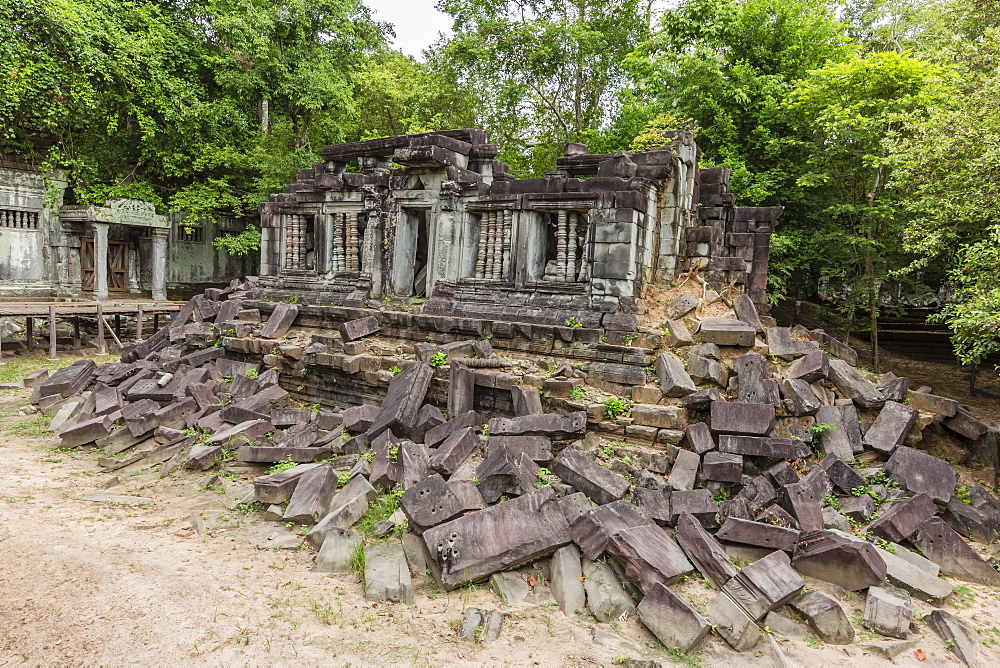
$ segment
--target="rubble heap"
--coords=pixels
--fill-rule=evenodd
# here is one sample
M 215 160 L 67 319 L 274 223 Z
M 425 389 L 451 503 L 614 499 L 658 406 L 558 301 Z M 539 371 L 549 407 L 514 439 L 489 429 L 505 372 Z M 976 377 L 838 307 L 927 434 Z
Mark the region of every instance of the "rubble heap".
M 953 592 L 943 575 L 984 585 L 1000 585 L 1000 573 L 969 544 L 995 541 L 1000 524 L 1000 501 L 978 484 L 961 484 L 952 464 L 920 448 L 933 439 L 950 439 L 995 468 L 996 430 L 956 402 L 889 374 L 877 378 L 858 368 L 856 352 L 823 332 L 778 327 L 743 294 L 726 301 L 715 292 L 700 300 L 688 291 L 669 303 L 662 335 L 645 334 L 657 349 L 632 349 L 643 365 L 649 352 L 656 361 L 625 397 L 594 399 L 605 362 L 552 364 L 547 376 L 508 373 L 526 362 L 497 354 L 489 338 L 397 346 L 405 352 L 376 361 L 392 368 L 369 369 L 362 353 L 394 315 L 376 312 L 336 323 L 337 334 L 314 333 L 309 342 L 295 343 L 290 331 L 311 307 L 271 303 L 267 319 L 246 299 L 252 278 L 196 296 L 153 338 L 123 350 L 121 361 L 98 366 L 88 360 L 25 379 L 66 447 L 102 447 L 107 471 L 131 472 L 159 464 L 161 476 L 183 468 L 206 471 L 235 462 L 261 474 L 275 461 L 289 464 L 254 479 L 254 496 L 271 518 L 311 526 L 304 541 L 317 550 L 317 570 L 346 573 L 364 538 L 352 529 L 380 495 L 393 494 L 401 511 L 373 528 L 388 539 L 368 545 L 364 568 L 365 595 L 375 600 L 413 601 L 410 571 L 429 570 L 445 590 L 486 579 L 507 602 L 531 596 L 533 586 L 513 570 L 542 561 L 553 599 L 567 615 L 588 611 L 600 622 L 636 615 L 665 646 L 690 652 L 712 628 L 739 652 L 753 649 L 774 610 L 791 605 L 826 643 L 851 644 L 856 632 L 837 600 L 805 587 L 804 575 L 867 595 L 863 627 L 903 641 L 912 633 L 913 598 L 939 607 Z M 330 407 L 304 405 L 302 378 L 326 372 L 333 387 L 365 373 L 386 384 L 380 401 Z M 975 629 L 940 609 L 923 618 L 969 665 L 975 661 Z M 709 604 L 697 609 L 671 586 L 698 571 L 718 590 Z M 472 609 L 467 626 L 500 633 L 500 616 Z M 586 344 L 627 358 L 629 345 Z M 709 306 L 729 312 L 727 317 L 705 315 Z M 640 445 L 601 441 L 601 433 Z

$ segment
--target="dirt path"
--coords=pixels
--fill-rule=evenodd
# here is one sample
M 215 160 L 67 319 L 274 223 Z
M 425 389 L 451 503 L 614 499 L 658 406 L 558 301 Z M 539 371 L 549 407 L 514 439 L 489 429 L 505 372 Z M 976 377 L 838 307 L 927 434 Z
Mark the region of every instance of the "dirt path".
M 251 487 L 249 481 L 228 482 L 225 493 L 196 490 L 197 474 L 180 473 L 160 481 L 155 473 L 136 474 L 105 492 L 154 499 L 149 505 L 129 506 L 78 500 L 110 478 L 97 467 L 95 452 L 57 452 L 58 440 L 44 433 L 43 419 L 17 417 L 17 408 L 27 403 L 28 391 L 18 389 L 0 396 L 0 665 L 449 665 L 611 665 L 623 657 L 670 659 L 635 619 L 601 627 L 619 632 L 632 643 L 629 647 L 605 647 L 592 642 L 593 619 L 587 614 L 568 619 L 552 605 L 505 605 L 484 586 L 444 594 L 431 581 L 419 580 L 416 606 L 365 602 L 357 578 L 311 573 L 312 550 L 267 550 L 268 537 L 284 535 L 289 529 L 230 510 Z M 780 640 L 784 652 L 797 665 L 878 666 L 886 663 L 854 646 L 817 646 L 815 639 Z M 460 642 L 455 627 L 469 605 L 502 610 L 507 614 L 500 640 L 487 646 Z M 755 653 L 736 655 L 718 637 L 710 637 L 693 656 L 674 657 L 690 665 L 774 666 L 774 653 L 764 641 Z M 982 627 L 986 639 L 1000 638 L 1000 610 L 994 592 L 970 586 L 956 613 Z M 896 660 L 897 665 L 953 665 L 956 660 L 926 627 L 920 624 L 927 660 L 919 664 L 909 652 Z M 860 626 L 861 597 L 848 593 L 841 599 L 862 640 L 875 638 Z M 698 606 L 716 594 L 698 579 L 681 587 Z M 202 516 L 208 529 L 202 536 L 190 529 L 191 514 Z M 985 664 L 1000 665 L 1000 656 L 993 647 L 983 647 Z

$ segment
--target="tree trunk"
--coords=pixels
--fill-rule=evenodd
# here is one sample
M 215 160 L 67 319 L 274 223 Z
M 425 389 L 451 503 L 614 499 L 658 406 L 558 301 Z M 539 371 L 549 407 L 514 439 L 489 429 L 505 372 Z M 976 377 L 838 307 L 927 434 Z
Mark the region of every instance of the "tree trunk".
M 978 364 L 973 364 L 970 369 L 969 382 L 969 392 L 970 396 L 975 396 L 977 393 L 976 385 L 978 370 Z
M 266 135 L 269 131 L 269 99 L 265 97 L 258 100 L 258 114 L 260 125 L 261 133 Z

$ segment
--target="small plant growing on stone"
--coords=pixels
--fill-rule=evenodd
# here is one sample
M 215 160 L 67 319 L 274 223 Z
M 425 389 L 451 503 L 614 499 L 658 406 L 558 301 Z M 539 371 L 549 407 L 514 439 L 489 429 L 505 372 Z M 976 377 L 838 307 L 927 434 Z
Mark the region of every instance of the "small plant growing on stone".
M 716 503 L 720 503 L 727 500 L 729 496 L 728 491 L 724 488 L 719 488 L 713 495 L 713 499 Z
M 876 538 L 874 542 L 875 546 L 887 552 L 894 554 L 897 552 L 897 547 L 884 539 L 880 538 Z
M 568 398 L 574 401 L 581 401 L 584 397 L 584 388 L 581 386 L 575 386 L 570 390 L 568 394 Z
M 394 376 L 401 372 L 401 368 L 397 366 L 393 366 L 389 368 L 389 372 Z
M 630 333 L 623 336 L 623 341 L 626 346 L 630 346 L 633 341 L 637 338 L 637 333 Z
M 961 502 L 972 505 L 972 501 L 970 493 L 970 488 L 965 485 L 961 485 L 955 488 L 955 495 Z
M 615 419 L 620 416 L 627 415 L 629 411 L 629 407 L 627 401 L 617 397 L 609 397 L 604 401 L 606 419 Z
M 481 427 L 481 432 L 483 436 L 489 436 L 489 427 L 488 423 L 483 423 Z
M 566 326 L 574 329 L 578 329 L 583 327 L 583 323 L 574 317 L 569 317 L 566 321 Z
M 391 463 L 395 464 L 398 460 L 399 444 L 397 443 L 393 443 L 389 445 L 388 454 L 388 459 Z
M 246 371 L 244 374 L 247 378 L 252 379 L 257 379 L 259 376 L 259 372 L 256 370 L 251 370 L 253 369 Z
M 280 461 L 276 463 L 268 470 L 268 474 L 272 474 L 281 472 L 293 468 L 298 465 L 289 457 L 284 460 Z
M 430 358 L 429 365 L 434 368 L 442 366 L 447 364 L 447 353 L 443 352 L 437 352 Z
M 550 477 L 552 474 L 550 470 L 546 468 L 542 467 L 536 475 L 537 479 L 535 484 L 536 488 L 542 488 L 550 485 L 551 481 Z
M 823 501 L 825 506 L 827 506 L 837 510 L 839 509 L 839 499 L 835 496 L 831 494 L 824 495 Z
M 822 436 L 825 433 L 829 431 L 836 431 L 836 426 L 831 423 L 819 422 L 814 424 L 811 428 L 812 433 L 814 438 Z

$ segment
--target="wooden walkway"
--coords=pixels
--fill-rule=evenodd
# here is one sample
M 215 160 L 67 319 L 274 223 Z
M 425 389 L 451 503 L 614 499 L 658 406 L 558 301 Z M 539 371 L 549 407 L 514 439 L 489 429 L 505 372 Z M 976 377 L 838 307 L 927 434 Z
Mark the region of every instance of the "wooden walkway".
M 72 319 L 74 327 L 74 349 L 81 348 L 80 317 L 96 319 L 98 338 L 98 355 L 108 354 L 104 332 L 108 331 L 121 347 L 123 335 L 123 319 L 131 318 L 133 322 L 134 340 L 139 341 L 143 339 L 143 330 L 147 317 L 152 317 L 152 333 L 160 329 L 160 316 L 170 314 L 180 310 L 185 302 L 160 301 L 136 299 L 120 299 L 122 300 L 58 302 L 0 302 L 0 318 L 26 318 L 26 348 L 31 351 L 35 347 L 34 332 L 35 319 L 49 320 L 49 359 L 56 359 L 56 323 L 58 319 Z M 113 316 L 114 327 L 110 327 L 107 316 Z

